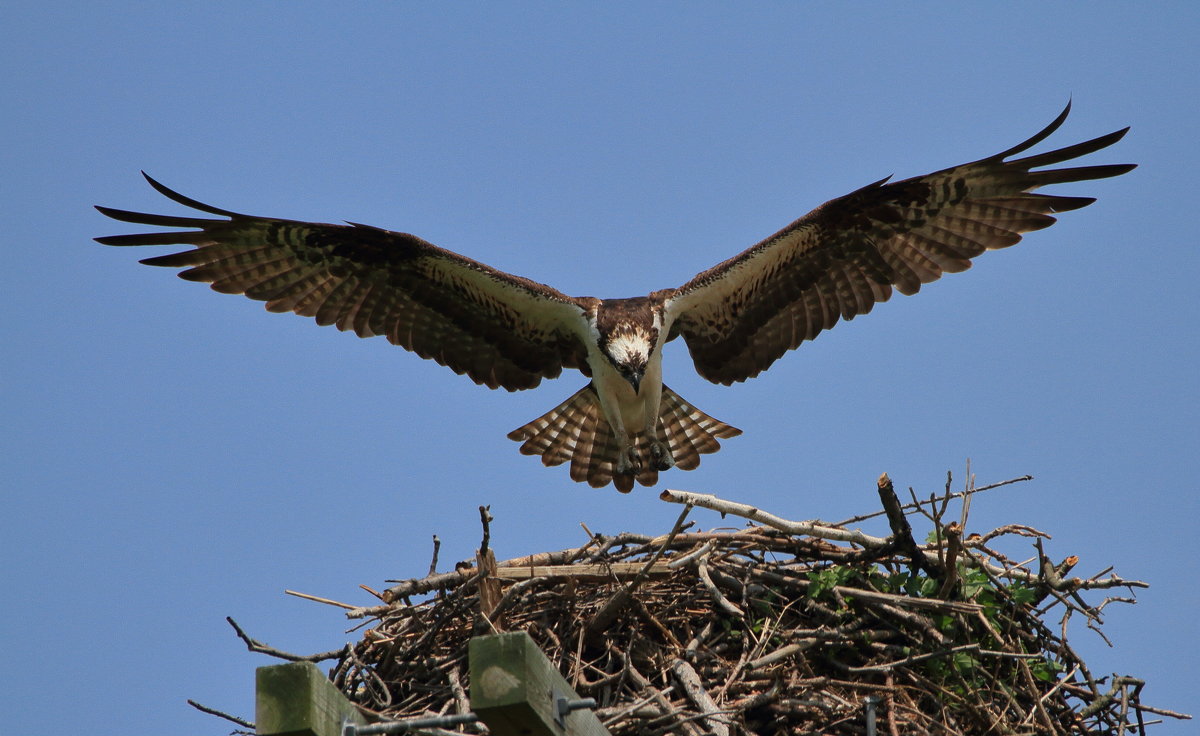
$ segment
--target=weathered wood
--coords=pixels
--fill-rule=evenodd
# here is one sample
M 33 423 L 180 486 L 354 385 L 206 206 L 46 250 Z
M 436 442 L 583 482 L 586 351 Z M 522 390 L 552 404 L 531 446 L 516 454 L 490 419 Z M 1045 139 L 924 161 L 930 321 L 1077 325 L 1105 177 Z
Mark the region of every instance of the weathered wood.
M 567 714 L 561 727 L 555 720 L 555 697 L 578 699 L 576 693 L 526 632 L 520 631 L 472 638 L 469 644 L 471 709 L 488 725 L 491 736 L 609 736 L 607 732 L 591 709 L 576 710 Z
M 256 670 L 256 732 L 264 736 L 340 736 L 344 720 L 348 720 L 363 726 L 367 722 L 358 710 L 312 662 L 295 662 L 285 664 L 261 667 Z

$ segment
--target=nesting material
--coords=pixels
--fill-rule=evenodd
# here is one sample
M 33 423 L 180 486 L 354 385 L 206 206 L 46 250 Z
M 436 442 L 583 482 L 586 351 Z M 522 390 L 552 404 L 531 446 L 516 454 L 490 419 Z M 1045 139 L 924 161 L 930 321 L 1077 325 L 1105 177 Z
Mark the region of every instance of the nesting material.
M 1071 577 L 1074 557 L 1052 562 L 1041 551 L 1042 532 L 1014 524 L 983 535 L 963 535 L 964 512 L 954 523 L 943 520 L 952 499 L 983 489 L 974 489 L 901 505 L 885 475 L 878 488 L 886 515 L 892 534 L 877 538 L 856 530 L 864 516 L 839 524 L 788 521 L 748 506 L 697 494 L 665 490 L 663 499 L 684 506 L 676 527 L 661 536 L 593 534 L 581 547 L 496 562 L 489 548 L 488 513 L 483 508 L 484 540 L 475 564 L 404 581 L 381 593 L 382 605 L 349 610 L 350 617 L 371 622 L 359 641 L 338 652 L 330 677 L 357 704 L 390 720 L 469 711 L 468 641 L 476 634 L 521 630 L 528 632 L 581 696 L 598 700 L 598 716 L 613 735 L 864 734 L 870 709 L 879 734 L 1032 734 L 1137 733 L 1163 716 L 1184 717 L 1141 703 L 1141 679 L 1093 673 L 1065 640 L 1069 622 L 1077 620 L 1098 631 L 1104 606 L 1147 584 L 1108 573 L 1090 578 Z M 696 531 L 689 520 L 703 516 L 727 525 L 731 514 L 752 521 L 743 528 Z M 1032 560 L 1017 562 L 995 550 L 1016 536 Z M 932 531 L 916 541 L 909 520 Z M 722 512 L 725 521 L 695 506 Z

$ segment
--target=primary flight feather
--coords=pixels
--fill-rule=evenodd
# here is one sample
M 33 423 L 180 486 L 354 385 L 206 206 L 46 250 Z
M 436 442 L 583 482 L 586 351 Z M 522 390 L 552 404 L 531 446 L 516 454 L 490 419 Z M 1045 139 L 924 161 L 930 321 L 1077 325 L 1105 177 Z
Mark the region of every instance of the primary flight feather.
M 145 264 L 183 268 L 181 278 L 210 283 L 213 289 L 265 301 L 267 310 L 300 314 L 364 337 L 379 336 L 492 388 L 528 389 L 573 367 L 592 380 L 559 406 L 508 434 L 524 453 L 539 455 L 546 466 L 570 463 L 570 477 L 599 488 L 611 482 L 622 492 L 657 482 L 658 473 L 673 466 L 688 470 L 741 431 L 702 412 L 663 384 L 661 372 L 663 344 L 682 335 L 700 376 L 725 386 L 758 375 L 786 352 L 844 319 L 849 320 L 890 298 L 893 287 L 908 295 L 947 272 L 963 271 L 984 251 L 1014 245 L 1024 233 L 1054 224 L 1053 214 L 1085 207 L 1095 198 L 1039 194 L 1032 191 L 1047 185 L 1117 176 L 1135 168 L 1127 164 L 1032 170 L 1061 163 L 1102 149 L 1120 140 L 1128 128 L 1069 147 L 1007 161 L 1051 135 L 1066 118 L 1070 105 L 1048 126 L 1017 146 L 978 161 L 893 183 L 882 180 L 828 202 L 749 249 L 701 273 L 682 286 L 624 300 L 571 297 L 545 285 L 492 268 L 411 235 L 358 224 L 335 225 L 250 216 L 209 206 L 174 192 L 146 175 L 153 188 L 172 200 L 221 219 L 147 214 L 97 206 L 101 213 L 121 221 L 191 230 L 100 237 L 98 243 L 121 246 L 184 244 L 194 249 L 142 260 Z

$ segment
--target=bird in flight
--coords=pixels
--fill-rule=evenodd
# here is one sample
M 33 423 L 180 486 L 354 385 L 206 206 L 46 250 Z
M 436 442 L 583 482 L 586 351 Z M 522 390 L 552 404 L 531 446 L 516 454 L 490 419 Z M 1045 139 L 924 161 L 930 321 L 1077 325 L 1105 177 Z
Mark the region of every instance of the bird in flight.
M 1071 109 L 1069 104 L 1052 123 L 1026 141 L 991 157 L 901 181 L 880 180 L 826 203 L 743 252 L 695 276 L 684 285 L 621 300 L 568 296 L 549 286 L 500 271 L 409 234 L 358 224 L 324 224 L 246 215 L 206 205 L 175 192 L 146 175 L 151 186 L 171 200 L 221 219 L 149 214 L 97 206 L 98 211 L 119 221 L 189 230 L 99 237 L 98 243 L 117 246 L 189 245 L 193 249 L 144 259 L 144 264 L 180 268 L 183 279 L 210 283 L 212 289 L 264 301 L 271 312 L 293 312 L 365 337 L 383 335 L 391 342 L 491 388 L 529 389 L 571 367 L 591 381 L 554 409 L 509 433 L 524 454 L 538 455 L 547 467 L 570 462 L 570 478 L 599 488 L 611 483 L 621 492 L 656 483 L 659 472 L 672 467 L 691 469 L 739 430 L 700 411 L 662 383 L 662 353 L 665 343 L 682 336 L 700 376 L 726 386 L 758 375 L 789 350 L 889 299 L 894 288 L 909 296 L 944 273 L 964 271 L 983 251 L 1011 246 L 1025 233 L 1054 224 L 1053 214 L 1083 208 L 1095 198 L 1034 193 L 1042 186 L 1117 176 L 1135 168 L 1126 164 L 1044 169 L 1116 144 L 1129 128 L 1045 153 L 1006 160 L 1036 145 L 1060 127 Z

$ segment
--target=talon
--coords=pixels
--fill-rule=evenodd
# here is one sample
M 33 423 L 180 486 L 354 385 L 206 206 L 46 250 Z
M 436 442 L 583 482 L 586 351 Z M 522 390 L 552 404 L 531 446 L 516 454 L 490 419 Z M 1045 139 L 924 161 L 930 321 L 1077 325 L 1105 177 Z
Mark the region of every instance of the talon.
M 626 451 L 619 454 L 617 463 L 616 474 L 621 475 L 635 475 L 641 472 L 642 466 L 640 458 L 635 448 L 631 448 Z
M 649 452 L 653 461 L 653 466 L 655 470 L 662 471 L 668 470 L 676 464 L 668 449 L 662 442 L 654 441 L 649 444 Z

